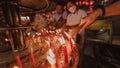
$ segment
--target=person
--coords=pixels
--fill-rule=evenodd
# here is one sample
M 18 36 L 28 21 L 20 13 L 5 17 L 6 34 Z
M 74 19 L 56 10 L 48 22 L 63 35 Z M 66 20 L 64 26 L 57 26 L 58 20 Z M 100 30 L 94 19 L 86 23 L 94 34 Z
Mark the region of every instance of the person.
M 105 7 L 99 8 L 84 18 L 82 19 L 81 20 L 79 24 L 80 28 L 80 32 L 84 31 L 87 27 L 93 23 L 98 17 L 105 16 L 109 16 L 120 15 L 120 1 L 118 1 L 116 2 L 111 5 L 104 8 Z
M 41 32 L 41 28 L 42 29 L 48 25 L 48 21 L 47 21 L 45 16 L 44 15 L 40 13 L 36 13 L 34 16 L 34 17 L 30 24 L 31 26 L 31 28 L 29 28 L 26 30 L 26 34 L 29 33 L 32 35 L 36 34 L 36 32 Z
M 70 0 L 67 4 L 67 8 L 70 13 L 67 18 L 67 21 L 66 26 L 74 26 L 79 24 L 80 20 L 86 16 L 87 16 L 87 14 L 84 10 L 80 9 L 78 9 L 76 5 L 71 1 Z
M 67 21 L 65 27 L 64 25 L 64 29 L 66 27 L 68 27 L 69 33 L 75 40 L 76 42 L 76 35 L 80 36 L 78 35 L 80 34 L 77 34 L 80 32 L 76 33 L 75 35 L 71 34 L 76 32 L 73 31 L 75 31 L 74 28 L 77 27 L 81 19 L 85 17 L 86 15 L 87 17 L 87 14 L 84 10 L 80 9 L 78 9 L 76 5 L 75 6 L 74 2 L 70 1 L 67 3 L 67 9 L 70 13 L 67 18 Z M 83 39 L 83 35 L 82 37 L 83 33 L 82 35 L 81 33 L 80 37 L 81 35 L 81 39 Z M 82 41 L 81 40 L 81 42 L 82 42 Z M 78 43 L 79 43 L 79 42 L 78 41 Z M 80 42 L 80 44 L 81 44 L 81 43 Z
M 76 32 L 74 32 L 75 27 L 78 26 L 79 23 L 81 19 L 87 15 L 87 14 L 84 10 L 80 9 L 78 9 L 76 5 L 75 6 L 74 2 L 70 1 L 68 1 L 66 5 L 67 6 L 67 10 L 70 12 L 67 18 L 66 24 L 62 27 L 62 31 L 66 31 L 67 30 L 72 37 L 75 38 L 76 34 L 75 36 Z M 75 33 L 75 34 L 74 35 L 74 33 Z
M 51 22 L 53 26 L 59 27 L 63 26 L 62 25 L 66 20 L 68 13 L 67 15 L 67 11 L 63 11 L 63 6 L 61 4 L 57 4 L 55 10 L 55 11 L 52 15 L 50 19 L 50 23 Z
M 79 25 L 80 29 L 79 27 L 80 32 L 84 31 L 87 27 L 93 23 L 94 23 L 95 20 L 99 17 L 106 16 L 104 17 L 111 16 L 120 15 L 120 0 L 116 2 L 104 8 L 104 7 L 96 9 L 96 10 L 87 16 L 85 18 L 81 19 L 81 21 Z M 110 60 L 114 60 L 112 59 L 117 60 L 119 59 L 119 55 L 118 54 L 120 49 L 118 48 L 120 47 L 111 47 L 111 46 L 107 44 L 107 46 L 106 48 L 106 44 L 104 45 L 104 44 L 101 45 L 103 45 L 105 46 L 100 46 L 96 48 L 94 48 L 98 51 L 99 51 L 99 52 L 96 52 L 97 54 L 95 55 L 98 55 L 100 60 L 101 60 L 101 56 L 100 58 L 101 55 L 103 59 L 105 57 L 107 60 L 102 60 L 104 61 L 102 62 L 106 61 L 105 62 L 107 61 L 107 63 L 110 63 L 111 66 L 110 67 L 112 67 L 112 66 L 115 67 L 117 65 L 113 66 L 115 65 L 111 65 L 111 62 L 108 61 Z M 104 52 L 99 53 L 101 52 L 100 51 L 103 51 Z M 117 62 L 119 61 L 114 61 Z M 102 54 L 100 53 L 102 53 L 104 54 Z M 104 57 L 102 56 L 104 55 Z M 105 55 L 106 54 L 108 55 Z M 111 57 L 113 58 L 110 58 Z M 108 59 L 109 58 L 111 59 Z
M 68 1 L 67 4 L 67 9 L 70 13 L 67 18 L 66 25 L 62 28 L 65 29 L 63 28 L 67 29 L 68 32 L 74 40 L 78 45 L 76 46 L 78 49 L 80 56 L 81 56 L 80 59 L 79 61 L 82 61 L 81 57 L 82 57 L 81 54 L 82 56 L 82 50 L 84 43 L 84 33 L 83 31 L 80 35 L 78 31 L 77 33 L 73 31 L 76 31 L 77 26 L 78 27 L 80 20 L 86 16 L 87 16 L 87 12 L 86 12 L 83 10 L 78 8 L 73 1 Z M 78 67 L 81 65 L 81 62 L 79 62 L 79 66 Z

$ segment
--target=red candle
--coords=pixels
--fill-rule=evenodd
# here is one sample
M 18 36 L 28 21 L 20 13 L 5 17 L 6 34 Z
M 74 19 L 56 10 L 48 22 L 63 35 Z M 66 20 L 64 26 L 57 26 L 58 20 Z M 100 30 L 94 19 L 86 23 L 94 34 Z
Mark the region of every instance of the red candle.
M 58 63 L 56 58 L 56 65 L 55 63 L 56 68 L 58 68 Z
M 63 45 L 64 51 L 65 63 L 68 63 L 68 55 L 66 46 L 64 46 Z
M 36 64 L 36 63 L 33 52 L 32 51 L 31 49 L 30 51 L 30 55 L 32 60 L 32 64 L 35 68 Z
M 17 54 L 16 58 L 19 68 L 23 68 L 22 65 L 21 61 L 19 56 Z

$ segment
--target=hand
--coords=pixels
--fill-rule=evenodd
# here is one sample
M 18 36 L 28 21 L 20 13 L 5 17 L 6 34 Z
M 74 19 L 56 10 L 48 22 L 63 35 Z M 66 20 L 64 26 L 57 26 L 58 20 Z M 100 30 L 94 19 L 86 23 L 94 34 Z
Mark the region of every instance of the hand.
M 82 19 L 81 20 L 79 25 L 80 29 L 80 33 L 83 31 L 90 25 L 100 16 L 102 15 L 102 13 L 101 9 L 99 9 L 95 11 L 89 15 Z
M 79 26 L 80 27 L 82 27 L 80 29 L 80 33 L 84 31 L 93 21 L 92 21 L 91 17 L 85 17 L 87 18 L 81 19 Z
M 74 38 L 75 37 L 78 32 L 79 34 L 80 27 L 76 26 L 78 27 L 75 27 L 69 30 L 69 34 Z

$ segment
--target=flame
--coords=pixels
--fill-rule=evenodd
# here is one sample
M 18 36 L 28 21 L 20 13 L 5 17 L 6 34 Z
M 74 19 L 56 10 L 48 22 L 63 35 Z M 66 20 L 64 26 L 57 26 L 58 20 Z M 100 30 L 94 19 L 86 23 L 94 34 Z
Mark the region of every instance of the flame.
M 47 58 L 48 62 L 52 65 L 54 65 L 56 61 L 55 60 L 55 55 L 51 49 L 48 50 L 48 54 Z
M 66 32 L 64 32 L 67 37 L 70 38 L 72 37 Z
M 20 68 L 16 65 L 14 65 L 13 68 Z
M 62 38 L 62 43 L 65 44 L 66 43 L 64 37 L 62 35 L 61 40 Z
M 75 42 L 72 38 L 71 40 L 71 41 L 74 46 Z
M 66 43 L 64 38 L 62 37 L 64 36 L 61 37 L 58 39 L 61 44 L 62 45 Z
M 68 37 L 74 46 L 75 43 L 71 36 L 66 32 L 64 32 L 67 37 Z
M 53 65 L 55 64 L 55 61 L 52 57 L 48 56 L 47 55 L 47 59 L 50 64 Z
M 6 42 L 10 40 L 6 38 L 5 39 Z
M 49 41 L 45 41 L 49 47 L 50 47 L 50 42 Z
M 34 48 L 30 47 L 30 50 L 33 51 L 33 49 Z
M 51 49 L 49 49 L 48 52 L 49 56 L 53 58 L 55 57 L 55 55 Z

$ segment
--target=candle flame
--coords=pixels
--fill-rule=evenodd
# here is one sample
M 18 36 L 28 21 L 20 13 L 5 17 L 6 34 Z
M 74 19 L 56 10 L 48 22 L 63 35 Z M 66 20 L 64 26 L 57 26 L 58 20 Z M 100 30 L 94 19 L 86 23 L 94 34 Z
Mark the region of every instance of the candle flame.
M 50 47 L 50 42 L 49 41 L 45 41 L 49 47 Z
M 72 37 L 66 32 L 64 32 L 67 37 L 70 38 Z
M 5 39 L 6 42 L 10 40 L 6 38 Z
M 30 50 L 33 51 L 33 49 L 34 48 L 30 47 Z
M 64 36 L 61 37 L 58 39 L 61 44 L 62 45 L 66 43 L 64 38 L 62 37 Z
M 13 68 L 20 68 L 16 65 L 14 65 Z
M 47 59 L 50 64 L 53 65 L 55 64 L 55 61 L 52 57 L 48 56 L 47 55 Z
M 53 58 L 55 57 L 55 55 L 51 49 L 49 49 L 48 52 L 49 56 Z
M 75 44 L 74 40 L 72 38 L 71 40 L 72 44 Z
M 55 55 L 51 49 L 48 50 L 48 54 L 47 58 L 48 62 L 52 65 L 54 65 L 56 61 L 55 60 Z
M 62 38 L 63 45 L 64 44 L 66 43 L 64 37 L 62 35 L 61 39 Z

